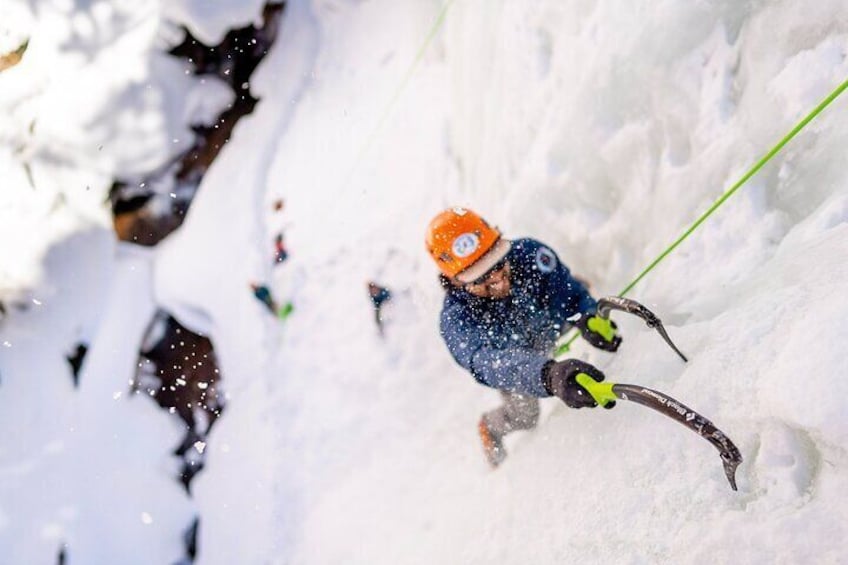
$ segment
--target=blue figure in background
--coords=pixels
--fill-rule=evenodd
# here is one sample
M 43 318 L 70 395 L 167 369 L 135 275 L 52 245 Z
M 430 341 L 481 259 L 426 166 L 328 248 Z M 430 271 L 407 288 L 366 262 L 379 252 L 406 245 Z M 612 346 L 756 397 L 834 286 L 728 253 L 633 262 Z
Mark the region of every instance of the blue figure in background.
M 381 310 L 384 303 L 391 299 L 391 292 L 386 288 L 375 283 L 376 282 L 368 281 L 368 291 L 374 308 L 376 325 L 381 336 L 383 335 L 383 320 Z

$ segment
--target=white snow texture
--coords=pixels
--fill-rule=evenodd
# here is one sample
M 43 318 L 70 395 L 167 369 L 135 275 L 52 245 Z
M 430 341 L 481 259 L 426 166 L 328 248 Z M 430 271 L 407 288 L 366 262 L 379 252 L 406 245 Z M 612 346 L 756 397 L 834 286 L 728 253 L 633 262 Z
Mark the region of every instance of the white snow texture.
M 183 553 L 181 532 L 199 515 L 199 564 L 664 563 L 848 563 L 848 410 L 848 363 L 841 340 L 848 337 L 848 167 L 848 94 L 834 102 L 628 294 L 657 313 L 690 362 L 686 365 L 639 319 L 613 313 L 624 340 L 617 354 L 598 352 L 579 339 L 569 355 L 595 363 L 612 380 L 659 389 L 703 413 L 735 441 L 745 459 L 738 472 L 739 492 L 730 490 L 715 449 L 683 427 L 635 404 L 622 402 L 613 410 L 574 410 L 547 398 L 537 430 L 508 436 L 506 462 L 496 472 L 487 468 L 476 433 L 477 419 L 500 400 L 454 363 L 437 333 L 442 293 L 422 241 L 428 220 L 447 205 L 467 205 L 497 224 L 508 237 L 532 236 L 549 244 L 598 297 L 618 293 L 808 112 L 848 76 L 848 6 L 844 0 L 719 0 L 708 2 L 657 0 L 289 0 L 278 39 L 249 85 L 261 102 L 240 124 L 203 181 L 183 227 L 153 250 L 116 242 L 104 198 L 113 178 L 151 170 L 189 143 L 189 124 L 213 115 L 230 101 L 220 84 L 188 75 L 187 64 L 164 54 L 165 40 L 183 23 L 208 43 L 259 17 L 261 2 L 6 0 L 0 12 L 0 51 L 30 39 L 21 63 L 0 73 L 0 298 L 8 308 L 0 335 L 0 564 L 54 563 L 64 543 L 68 564 L 175 563 Z M 210 335 L 220 359 L 229 404 L 206 445 L 207 464 L 188 497 L 175 479 L 180 421 L 128 390 L 144 329 L 157 306 L 172 312 L 188 327 Z M 252 297 L 250 281 L 266 281 L 275 295 L 294 304 L 294 313 L 281 324 Z M 377 334 L 366 287 L 371 278 L 391 288 L 384 339 Z M 80 338 L 91 344 L 76 390 L 65 357 Z M 284 228 L 291 258 L 275 268 L 270 259 L 273 236 Z

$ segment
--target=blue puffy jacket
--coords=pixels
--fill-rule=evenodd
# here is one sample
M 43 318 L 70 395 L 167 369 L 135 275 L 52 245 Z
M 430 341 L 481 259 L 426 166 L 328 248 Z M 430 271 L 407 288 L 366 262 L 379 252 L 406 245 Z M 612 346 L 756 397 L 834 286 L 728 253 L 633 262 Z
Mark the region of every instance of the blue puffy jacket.
M 596 302 L 581 283 L 576 280 L 551 249 L 533 239 L 515 239 L 507 257 L 511 268 L 511 295 L 503 299 L 478 298 L 459 287 L 448 287 L 441 314 L 440 332 L 454 359 L 472 374 L 478 382 L 497 389 L 539 397 L 550 396 L 542 383 L 542 367 L 551 357 L 556 341 L 571 325 L 567 319 L 579 314 L 594 314 Z

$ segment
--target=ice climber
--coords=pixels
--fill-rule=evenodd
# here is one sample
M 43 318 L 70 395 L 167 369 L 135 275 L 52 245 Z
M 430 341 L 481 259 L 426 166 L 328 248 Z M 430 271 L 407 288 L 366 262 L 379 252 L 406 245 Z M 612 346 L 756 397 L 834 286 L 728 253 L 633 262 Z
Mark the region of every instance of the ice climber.
M 370 280 L 367 284 L 369 295 L 371 299 L 375 314 L 375 321 L 380 335 L 382 336 L 384 332 L 383 325 L 382 306 L 392 298 L 392 294 L 390 290 Z
M 426 248 L 441 271 L 440 280 L 446 292 L 441 313 L 440 332 L 453 358 L 480 383 L 500 391 L 503 405 L 482 415 L 478 428 L 487 459 L 492 467 L 497 467 L 506 456 L 502 440 L 507 433 L 534 428 L 539 416 L 539 398 L 557 396 L 571 408 L 594 407 L 598 404 L 574 378 L 582 372 L 599 382 L 604 379 L 603 373 L 588 363 L 574 359 L 556 361 L 552 358 L 557 339 L 574 324 L 591 345 L 605 351 L 616 351 L 621 342 L 614 323 L 595 315 L 596 302 L 551 249 L 539 241 L 528 238 L 508 240 L 476 213 L 464 208 L 451 208 L 440 213 L 430 222 L 426 236 Z

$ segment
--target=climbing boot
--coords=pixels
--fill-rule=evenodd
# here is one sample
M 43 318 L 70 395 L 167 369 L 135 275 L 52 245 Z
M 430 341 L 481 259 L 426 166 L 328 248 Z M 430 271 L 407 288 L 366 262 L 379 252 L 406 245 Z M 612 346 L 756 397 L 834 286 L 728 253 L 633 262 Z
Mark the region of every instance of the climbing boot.
M 498 467 L 502 463 L 506 457 L 506 452 L 503 446 L 503 442 L 501 437 L 494 434 L 486 423 L 485 419 L 481 419 L 478 425 L 478 430 L 487 460 L 490 465 L 493 469 Z

